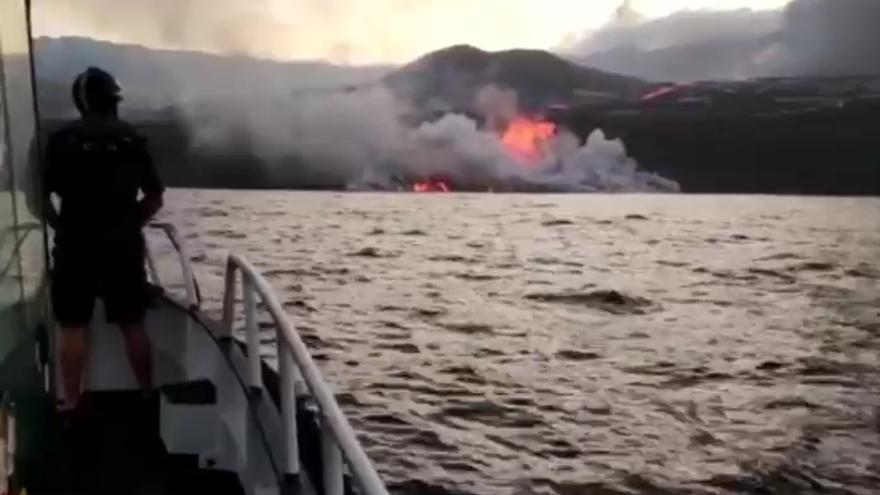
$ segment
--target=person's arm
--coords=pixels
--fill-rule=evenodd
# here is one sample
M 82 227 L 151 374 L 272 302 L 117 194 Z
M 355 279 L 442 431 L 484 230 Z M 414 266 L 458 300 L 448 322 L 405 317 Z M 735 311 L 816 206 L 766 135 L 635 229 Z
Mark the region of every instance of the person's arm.
M 41 184 L 41 190 L 36 192 L 37 200 L 41 206 L 36 215 L 46 221 L 51 228 L 57 230 L 59 221 L 59 214 L 52 202 L 51 194 L 60 192 L 58 188 L 59 184 L 58 171 L 60 156 L 59 144 L 56 137 L 52 136 L 48 141 L 44 158 L 41 162 L 34 164 L 35 167 L 41 167 L 41 176 L 39 180 Z
M 141 162 L 141 166 L 142 174 L 140 187 L 144 197 L 138 203 L 141 225 L 146 225 L 153 217 L 164 206 L 164 201 L 163 197 L 165 188 L 159 176 L 154 163 L 147 147 L 146 140 L 140 137 L 138 145 Z

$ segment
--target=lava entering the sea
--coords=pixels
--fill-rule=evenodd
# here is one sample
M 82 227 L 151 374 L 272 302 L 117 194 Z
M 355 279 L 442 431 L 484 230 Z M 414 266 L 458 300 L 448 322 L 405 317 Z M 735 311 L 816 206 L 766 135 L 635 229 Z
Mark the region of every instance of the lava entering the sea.
M 451 188 L 445 181 L 439 180 L 425 180 L 427 181 L 417 182 L 413 184 L 413 191 L 418 193 L 435 192 L 451 192 Z
M 505 147 L 517 160 L 526 165 L 531 166 L 537 166 L 546 153 L 551 141 L 557 133 L 557 126 L 553 122 L 531 119 L 523 116 L 519 116 L 511 120 L 501 138 Z

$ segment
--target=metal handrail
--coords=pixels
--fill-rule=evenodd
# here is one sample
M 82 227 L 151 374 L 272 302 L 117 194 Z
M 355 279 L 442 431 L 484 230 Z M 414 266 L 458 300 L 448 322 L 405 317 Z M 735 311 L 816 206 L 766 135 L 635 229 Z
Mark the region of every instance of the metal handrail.
M 186 303 L 189 309 L 198 309 L 201 305 L 201 293 L 192 268 L 191 260 L 187 246 L 175 226 L 169 223 L 165 223 L 153 222 L 148 225 L 150 228 L 162 231 L 168 238 L 172 245 L 178 253 L 181 271 L 184 281 L 186 297 Z M 148 248 L 146 251 L 146 258 L 151 277 L 156 285 L 162 286 L 156 267 L 155 260 L 151 252 Z
M 29 234 L 34 231 L 39 231 L 43 228 L 41 224 L 31 222 L 19 225 L 14 225 L 9 227 L 2 232 L 2 237 L 0 237 L 0 249 L 4 248 L 6 241 L 6 236 L 9 235 L 15 236 L 16 232 L 21 235 L 14 239 L 15 244 L 11 255 L 9 255 L 7 264 L 0 270 L 0 277 L 4 277 L 8 275 L 9 271 L 17 260 L 20 254 L 21 248 L 24 244 Z
M 296 385 L 300 375 L 319 407 L 321 416 L 322 475 L 326 495 L 342 495 L 344 487 L 343 476 L 343 459 L 354 479 L 364 495 L 388 495 L 388 491 L 359 442 L 351 426 L 341 410 L 330 388 L 325 382 L 320 371 L 268 282 L 244 259 L 234 254 L 229 254 L 227 261 L 223 307 L 224 330 L 232 337 L 234 320 L 237 272 L 242 272 L 242 291 L 245 315 L 245 326 L 248 361 L 247 380 L 250 386 L 262 389 L 259 329 L 257 322 L 255 294 L 259 296 L 274 321 L 277 334 L 275 345 L 278 357 L 280 377 L 280 411 L 283 423 L 285 453 L 282 466 L 286 475 L 297 476 L 300 472 L 296 423 Z

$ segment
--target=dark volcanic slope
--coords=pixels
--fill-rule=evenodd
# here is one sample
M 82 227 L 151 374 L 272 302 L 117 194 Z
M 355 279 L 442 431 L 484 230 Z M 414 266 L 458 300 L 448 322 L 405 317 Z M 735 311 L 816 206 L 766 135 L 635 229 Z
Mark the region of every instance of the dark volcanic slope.
M 880 131 L 880 78 L 778 78 L 733 82 L 705 82 L 666 88 L 668 93 L 636 103 L 608 105 L 584 105 L 552 116 L 584 138 L 596 129 L 601 129 L 609 136 L 622 139 L 630 153 L 645 167 L 677 180 L 686 192 L 739 193 L 748 192 L 793 194 L 880 195 L 880 151 L 876 137 Z
M 398 94 L 421 106 L 432 106 L 432 102 L 440 102 L 448 108 L 469 109 L 473 106 L 476 93 L 485 85 L 493 84 L 514 89 L 519 95 L 521 105 L 527 110 L 538 110 L 554 104 L 571 103 L 581 92 L 602 93 L 617 97 L 630 97 L 643 91 L 647 84 L 638 79 L 600 71 L 574 64 L 546 51 L 538 50 L 512 50 L 496 52 L 488 52 L 466 45 L 458 45 L 428 54 L 385 77 L 385 83 Z

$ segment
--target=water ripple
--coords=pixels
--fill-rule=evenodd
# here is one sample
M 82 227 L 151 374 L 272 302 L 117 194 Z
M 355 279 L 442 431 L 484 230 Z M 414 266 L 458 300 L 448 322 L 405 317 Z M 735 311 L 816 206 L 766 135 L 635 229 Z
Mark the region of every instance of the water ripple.
M 219 309 L 225 251 L 239 251 L 265 271 L 321 365 L 367 449 L 394 493 L 410 495 L 757 494 L 766 493 L 868 495 L 880 487 L 880 357 L 880 273 L 875 262 L 880 238 L 880 199 L 861 199 L 621 195 L 605 196 L 454 195 L 427 198 L 415 195 L 200 191 L 170 191 L 164 218 L 184 227 L 208 307 Z M 264 343 L 272 339 L 271 323 L 264 317 Z M 174 259 L 160 262 L 172 275 Z

